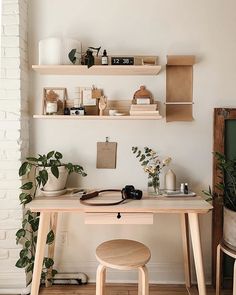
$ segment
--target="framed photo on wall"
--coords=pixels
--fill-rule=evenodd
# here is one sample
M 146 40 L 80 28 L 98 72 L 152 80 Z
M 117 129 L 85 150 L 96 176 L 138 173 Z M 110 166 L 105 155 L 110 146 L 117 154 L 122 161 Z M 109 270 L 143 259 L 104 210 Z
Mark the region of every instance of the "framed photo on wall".
M 42 114 L 45 115 L 62 115 L 64 112 L 65 102 L 67 98 L 67 90 L 66 88 L 56 87 L 45 87 L 43 90 L 43 95 L 42 110 Z

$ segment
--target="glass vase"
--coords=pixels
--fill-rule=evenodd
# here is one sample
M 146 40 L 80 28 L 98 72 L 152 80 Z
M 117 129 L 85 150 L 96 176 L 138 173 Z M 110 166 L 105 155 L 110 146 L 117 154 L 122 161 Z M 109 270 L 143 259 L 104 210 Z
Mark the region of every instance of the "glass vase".
M 148 194 L 153 195 L 159 195 L 160 193 L 160 182 L 159 175 L 151 176 L 149 174 L 148 179 Z

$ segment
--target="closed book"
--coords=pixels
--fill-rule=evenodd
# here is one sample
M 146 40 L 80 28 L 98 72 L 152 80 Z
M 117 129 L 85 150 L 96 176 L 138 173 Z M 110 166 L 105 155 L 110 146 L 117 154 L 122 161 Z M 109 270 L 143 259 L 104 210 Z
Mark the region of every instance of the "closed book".
M 157 109 L 157 104 L 142 105 L 132 104 L 130 108 L 130 111 L 156 111 Z
M 130 116 L 160 116 L 159 111 L 130 111 Z

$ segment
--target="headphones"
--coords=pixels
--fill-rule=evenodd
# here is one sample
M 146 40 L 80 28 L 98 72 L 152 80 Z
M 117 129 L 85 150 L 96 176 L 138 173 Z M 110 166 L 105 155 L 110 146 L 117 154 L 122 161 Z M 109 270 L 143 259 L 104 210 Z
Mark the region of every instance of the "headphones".
M 80 202 L 85 205 L 96 206 L 103 206 L 116 205 L 120 204 L 124 202 L 128 199 L 140 200 L 141 199 L 143 194 L 141 190 L 136 190 L 133 185 L 126 185 L 122 190 L 114 189 L 108 189 L 97 191 L 92 192 L 83 194 L 81 198 L 80 197 Z M 120 192 L 121 194 L 121 200 L 115 202 L 109 203 L 90 203 L 86 201 L 88 200 L 96 197 L 103 192 Z

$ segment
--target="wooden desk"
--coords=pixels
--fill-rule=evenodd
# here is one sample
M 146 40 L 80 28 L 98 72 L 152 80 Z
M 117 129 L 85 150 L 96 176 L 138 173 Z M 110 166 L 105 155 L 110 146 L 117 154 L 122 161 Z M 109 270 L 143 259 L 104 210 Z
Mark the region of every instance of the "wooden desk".
M 203 266 L 199 226 L 198 215 L 207 213 L 212 209 L 211 205 L 199 197 L 195 197 L 183 199 L 156 197 L 147 197 L 140 200 L 132 200 L 124 204 L 113 206 L 86 206 L 81 204 L 78 197 L 61 196 L 63 197 L 41 197 L 37 198 L 25 206 L 33 212 L 40 212 L 40 220 L 38 234 L 38 239 L 36 251 L 31 291 L 31 295 L 37 295 L 39 291 L 40 277 L 41 273 L 47 234 L 49 229 L 50 219 L 52 213 L 67 212 L 82 213 L 119 213 L 151 213 L 155 214 L 164 213 L 176 213 L 180 215 L 181 219 L 181 224 L 185 267 L 185 276 L 186 286 L 190 286 L 190 270 L 189 259 L 188 236 L 187 230 L 188 220 L 193 250 L 199 293 L 201 295 L 206 295 L 206 290 Z M 109 194 L 105 198 L 109 200 Z M 99 202 L 99 200 L 93 200 L 93 202 Z

